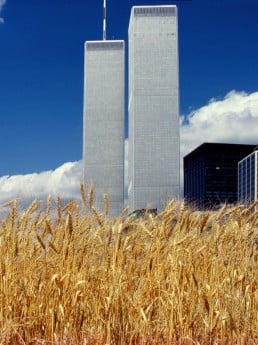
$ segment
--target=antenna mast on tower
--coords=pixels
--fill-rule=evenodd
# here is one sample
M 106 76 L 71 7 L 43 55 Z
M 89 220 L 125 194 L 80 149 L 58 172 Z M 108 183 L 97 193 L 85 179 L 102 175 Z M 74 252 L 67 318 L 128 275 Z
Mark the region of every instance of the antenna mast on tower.
M 103 0 L 103 40 L 106 40 L 106 0 Z

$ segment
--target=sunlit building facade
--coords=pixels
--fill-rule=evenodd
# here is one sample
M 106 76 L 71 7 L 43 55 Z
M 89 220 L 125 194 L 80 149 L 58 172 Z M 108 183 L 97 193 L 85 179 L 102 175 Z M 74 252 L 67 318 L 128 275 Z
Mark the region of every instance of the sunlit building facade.
M 128 198 L 129 209 L 133 210 L 147 207 L 161 209 L 170 198 L 179 198 L 179 102 L 178 79 L 178 41 L 177 6 L 137 6 L 132 8 L 129 26 L 129 97 L 128 101 L 129 119 L 129 152 L 128 163 L 129 167 Z
M 248 204 L 252 203 L 258 200 L 258 190 L 257 192 L 258 176 L 257 172 L 258 170 L 258 147 L 256 147 L 254 151 L 244 158 L 238 163 L 238 199 L 239 203 Z
M 87 41 L 85 44 L 85 65 L 84 88 L 84 114 L 83 137 L 83 154 L 84 182 L 87 190 L 94 185 L 95 195 L 95 205 L 98 210 L 103 211 L 104 206 L 103 199 L 103 195 L 107 194 L 109 198 L 109 203 L 110 215 L 117 215 L 123 210 L 124 194 L 124 111 L 125 73 L 124 61 L 125 57 L 124 41 L 118 41 L 105 40 L 101 41 Z

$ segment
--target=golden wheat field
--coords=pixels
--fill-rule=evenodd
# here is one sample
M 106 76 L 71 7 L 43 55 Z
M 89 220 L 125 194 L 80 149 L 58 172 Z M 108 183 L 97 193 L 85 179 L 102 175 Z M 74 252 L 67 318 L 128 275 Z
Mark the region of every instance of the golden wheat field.
M 0 345 L 42 344 L 70 345 L 153 344 L 258 344 L 258 219 L 253 206 L 246 209 L 239 206 L 229 209 L 225 207 L 216 212 L 202 213 L 192 210 L 183 203 L 171 201 L 162 213 L 129 222 L 123 214 L 115 220 L 94 210 L 92 190 L 90 196 L 82 195 L 83 203 L 70 202 L 63 207 L 57 197 L 55 210 L 51 209 L 49 198 L 44 212 L 40 211 L 40 203 L 35 201 L 25 210 L 20 210 L 17 199 L 1 207 L 9 211 L 0 221 Z

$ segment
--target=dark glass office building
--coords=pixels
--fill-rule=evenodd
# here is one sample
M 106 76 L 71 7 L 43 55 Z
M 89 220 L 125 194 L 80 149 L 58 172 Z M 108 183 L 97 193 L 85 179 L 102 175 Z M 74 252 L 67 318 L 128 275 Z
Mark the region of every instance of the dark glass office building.
M 236 203 L 238 199 L 238 162 L 251 153 L 257 145 L 228 144 L 214 143 L 204 143 L 184 157 L 184 196 L 187 201 L 201 208 L 213 208 L 225 203 L 230 204 Z

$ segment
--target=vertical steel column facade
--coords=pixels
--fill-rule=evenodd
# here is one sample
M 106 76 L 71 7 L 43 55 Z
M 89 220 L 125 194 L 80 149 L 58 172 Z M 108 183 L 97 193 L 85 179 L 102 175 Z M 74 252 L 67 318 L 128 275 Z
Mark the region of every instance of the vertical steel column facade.
M 129 97 L 128 101 L 129 119 L 129 172 L 128 201 L 130 210 L 148 207 L 161 209 L 170 198 L 178 198 L 180 186 L 179 108 L 178 65 L 178 41 L 177 6 L 137 6 L 132 8 L 129 27 Z
M 250 154 L 243 159 L 238 163 L 238 203 L 250 204 L 258 200 L 258 187 L 257 189 L 258 181 L 258 151 L 256 148 L 255 151 Z
M 83 152 L 84 182 L 87 190 L 92 184 L 95 189 L 95 205 L 101 211 L 103 211 L 103 194 L 108 194 L 110 202 L 110 215 L 118 215 L 123 208 L 124 196 L 124 94 L 125 90 L 124 41 L 114 41 L 107 40 L 103 41 L 87 41 L 85 45 L 85 65 L 84 88 L 84 109 L 83 142 Z

